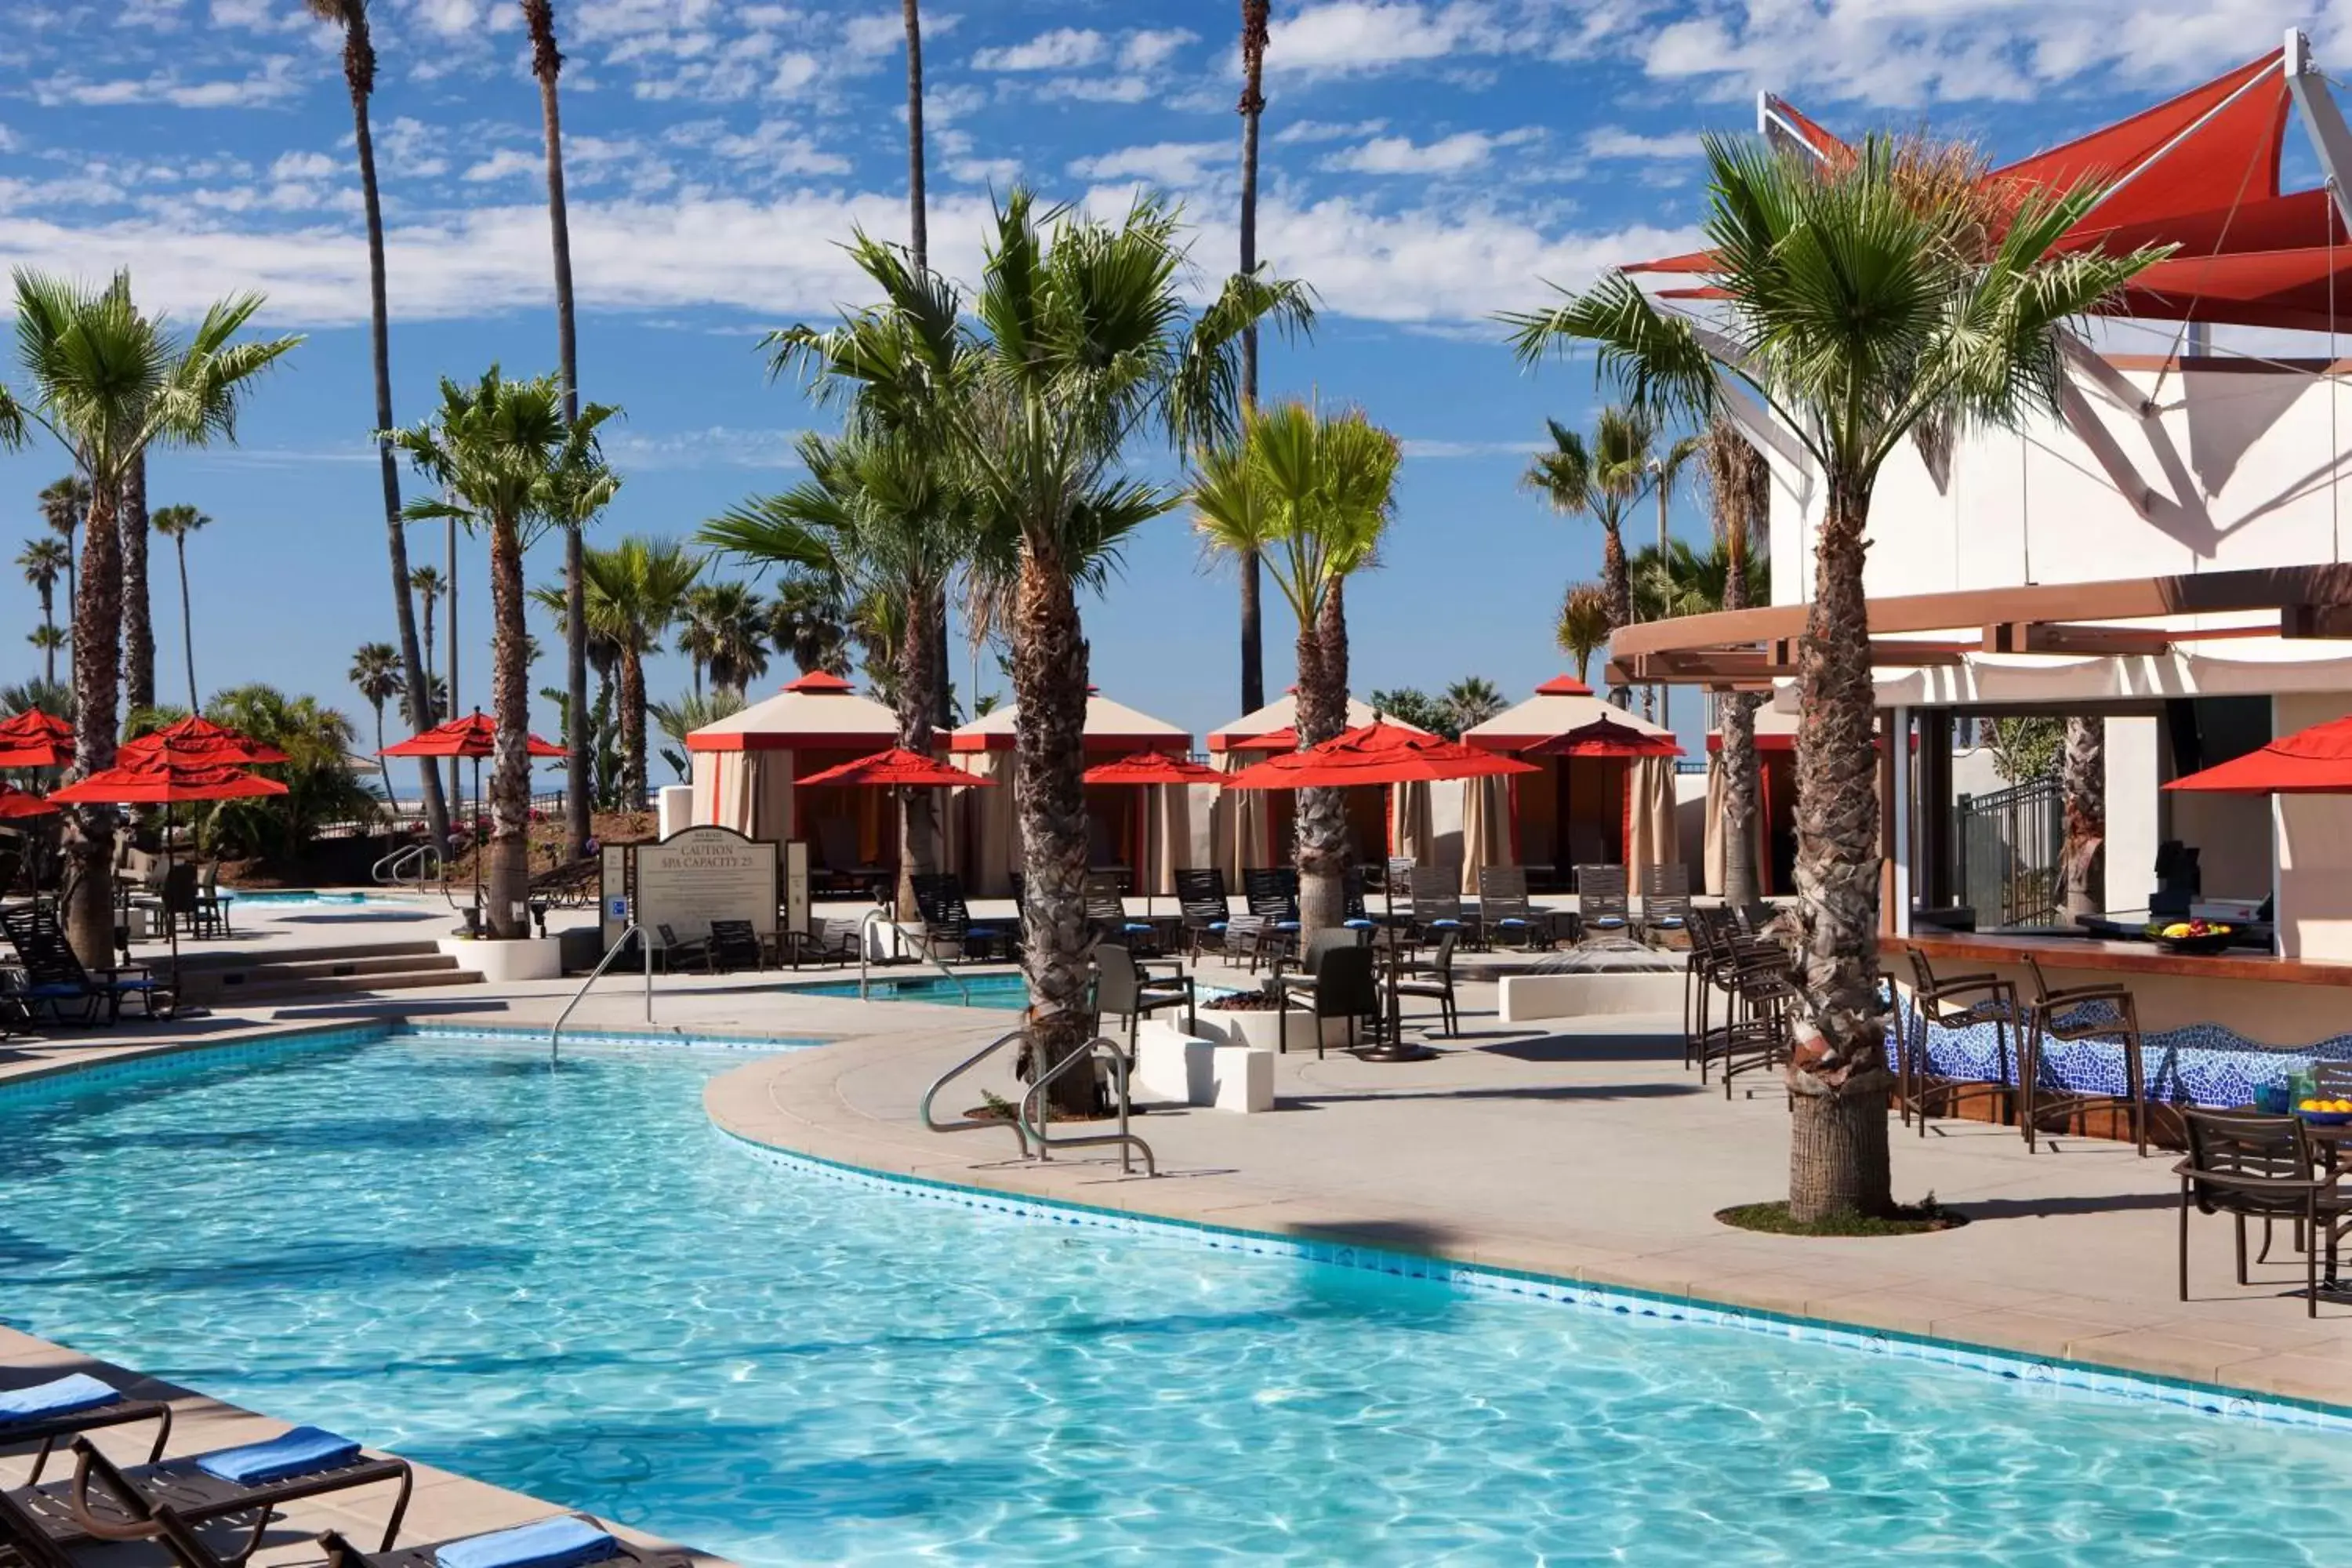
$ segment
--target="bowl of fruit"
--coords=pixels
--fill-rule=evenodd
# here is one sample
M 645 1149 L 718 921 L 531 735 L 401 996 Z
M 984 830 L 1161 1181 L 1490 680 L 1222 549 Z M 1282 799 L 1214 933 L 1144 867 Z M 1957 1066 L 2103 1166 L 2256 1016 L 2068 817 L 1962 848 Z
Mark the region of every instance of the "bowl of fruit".
M 2305 1098 L 2295 1101 L 2295 1113 L 2306 1122 L 2318 1125 L 2338 1125 L 2352 1121 L 2352 1100 Z
M 2151 922 L 2146 929 L 2146 934 L 2166 951 L 2177 953 L 2217 953 L 2231 944 L 2236 935 L 2231 926 L 2200 919 Z

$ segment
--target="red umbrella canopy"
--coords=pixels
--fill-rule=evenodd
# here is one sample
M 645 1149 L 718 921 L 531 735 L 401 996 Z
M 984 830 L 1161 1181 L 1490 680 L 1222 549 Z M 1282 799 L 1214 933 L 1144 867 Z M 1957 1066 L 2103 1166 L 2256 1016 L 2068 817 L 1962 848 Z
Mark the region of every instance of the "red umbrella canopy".
M 287 753 L 197 715 L 191 715 L 156 731 L 124 742 L 117 753 L 120 761 L 147 761 L 168 753 L 176 760 L 202 761 L 237 765 L 286 763 Z
M 29 818 L 56 814 L 60 808 L 39 795 L 0 784 L 0 820 Z
M 1684 750 L 1671 736 L 1643 731 L 1603 715 L 1528 750 L 1528 754 L 1591 758 L 1679 757 Z
M 496 721 L 478 709 L 467 717 L 446 722 L 383 750 L 382 755 L 392 757 L 451 757 L 487 759 L 495 753 Z M 560 758 L 567 755 L 564 750 L 533 734 L 526 735 L 526 754 L 544 758 Z
M 1414 730 L 1376 720 L 1309 749 L 1280 755 L 1225 777 L 1225 787 L 1242 789 L 1286 789 L 1423 783 L 1538 772 L 1535 765 L 1496 753 L 1486 752 Z
M 97 772 L 51 793 L 51 801 L 74 804 L 172 805 L 287 795 L 286 784 L 245 772 L 232 764 L 163 761 L 121 764 Z
M 934 759 L 900 748 L 892 748 L 795 781 L 796 787 L 821 785 L 852 785 L 876 787 L 957 787 L 990 785 L 992 781 L 947 766 Z
M 2352 716 L 2329 721 L 2270 742 L 2258 750 L 2168 784 L 2166 789 L 2242 794 L 2352 794 Z
M 1138 752 L 1113 762 L 1099 764 L 1086 771 L 1082 781 L 1090 785 L 1138 785 L 1218 784 L 1226 776 L 1211 768 L 1161 752 Z
M 0 769 L 63 767 L 70 763 L 73 740 L 72 727 L 65 721 L 34 708 L 0 721 Z

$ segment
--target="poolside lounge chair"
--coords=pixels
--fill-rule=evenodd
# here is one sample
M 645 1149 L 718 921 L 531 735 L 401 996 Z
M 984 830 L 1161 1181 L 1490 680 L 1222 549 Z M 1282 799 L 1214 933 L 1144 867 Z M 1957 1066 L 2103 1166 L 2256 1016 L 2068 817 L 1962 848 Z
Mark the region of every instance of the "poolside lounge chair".
M 996 922 L 973 921 L 959 877 L 951 873 L 931 873 L 914 877 L 913 887 L 928 947 L 949 942 L 958 944 L 964 958 L 980 962 L 991 956 L 1010 957 L 1015 940 L 1014 929 Z
M 1217 868 L 1176 869 L 1173 876 L 1187 945 L 1195 960 L 1204 947 L 1223 950 L 1232 913 L 1223 870 Z
M 725 953 L 738 963 L 724 961 L 719 928 L 722 923 L 741 926 L 743 935 L 750 940 L 750 966 L 761 967 L 756 935 L 751 935 L 749 922 L 712 922 L 709 935 L 682 940 L 669 923 L 658 923 L 656 929 L 661 940 L 658 951 L 664 973 L 673 973 L 693 969 L 712 975 L 738 966 L 744 955 L 738 945 L 729 943 Z
M 1629 936 L 1633 931 L 1626 871 L 1622 865 L 1577 864 L 1574 869 L 1579 907 L 1577 911 L 1578 941 L 1587 942 L 1601 938 Z
M 596 902 L 596 889 L 601 886 L 602 864 L 597 857 L 584 857 L 533 876 L 529 884 L 529 900 L 553 908 L 586 907 Z
M 1641 873 L 1642 914 L 1640 923 L 1644 939 L 1686 933 L 1692 913 L 1688 867 L 1682 862 L 1644 866 Z
M 92 1430 L 145 1421 L 156 1421 L 157 1426 L 148 1462 L 159 1460 L 172 1430 L 173 1414 L 167 1403 L 131 1399 L 103 1381 L 83 1373 L 70 1374 L 0 1392 L 0 1447 L 37 1442 L 39 1446 L 27 1484 L 37 1485 L 58 1440 Z
M 48 1568 L 73 1562 L 63 1548 L 86 1541 L 111 1542 L 152 1539 L 163 1532 L 158 1510 L 167 1507 L 190 1527 L 236 1519 L 247 1533 L 238 1549 L 217 1555 L 230 1568 L 244 1562 L 260 1545 L 277 1508 L 284 1503 L 393 1481 L 398 1486 L 381 1543 L 387 1551 L 394 1542 L 414 1486 L 413 1469 L 404 1459 L 367 1458 L 356 1443 L 315 1427 L 299 1426 L 267 1441 L 121 1469 L 83 1436 L 73 1438 L 76 1468 L 71 1479 L 7 1491 L 0 1500 L 0 1530 L 22 1555 Z
M 68 945 L 54 908 L 43 903 L 0 912 L 0 930 L 16 951 L 26 977 L 26 986 L 16 994 L 27 1008 L 46 1007 L 62 1022 L 68 1005 L 79 1005 L 82 1023 L 95 1022 L 102 1005 L 108 1024 L 119 1021 L 123 998 L 136 995 L 148 1016 L 156 1016 L 155 998 L 162 987 L 144 965 L 129 965 L 92 972 L 86 969 Z
M 822 817 L 815 826 L 824 871 L 838 885 L 845 885 L 856 891 L 864 892 L 892 874 L 891 868 L 864 861 L 856 825 L 846 817 Z
M 2326 1166 L 2300 1118 L 2293 1115 L 2253 1115 L 2183 1107 L 2181 1110 L 2189 1154 L 2173 1168 L 2180 1179 L 2179 1290 L 2180 1300 L 2189 1300 L 2189 1216 L 2192 1207 L 2200 1214 L 2230 1214 L 2235 1225 L 2236 1279 L 2248 1285 L 2245 1220 L 2258 1216 L 2264 1224 L 2263 1258 L 2267 1257 L 2271 1226 L 2287 1220 L 2305 1243 L 2305 1296 L 2307 1315 L 2315 1319 L 2324 1247 L 2326 1279 L 2335 1279 L 2339 1239 L 2352 1226 L 2352 1196 L 2338 1186 L 2345 1171 Z
M 1098 943 L 1095 949 L 1095 1005 L 1098 1018 L 1118 1017 L 1126 1021 L 1128 1054 L 1132 1058 L 1141 1019 L 1154 1010 L 1182 1005 L 1186 1011 L 1187 1033 L 1197 1030 L 1193 979 L 1190 975 L 1154 976 L 1146 973 L 1129 949 L 1115 943 Z
M 1244 900 L 1248 911 L 1262 918 L 1276 930 L 1294 933 L 1299 929 L 1298 877 L 1294 868 L 1250 868 L 1244 870 Z
M 1159 948 L 1158 927 L 1153 923 L 1133 919 L 1125 909 L 1123 894 L 1124 878 L 1119 872 L 1088 872 L 1082 886 L 1087 922 L 1098 942 L 1123 943 L 1134 952 L 1156 953 Z
M 562 1515 L 496 1532 L 364 1555 L 331 1529 L 317 1537 L 327 1568 L 688 1568 L 696 1559 L 688 1552 L 639 1547 L 616 1538 L 586 1514 Z M 163 1517 L 165 1537 L 187 1568 L 235 1568 L 208 1550 L 195 1533 L 168 1512 Z
M 858 928 L 857 923 L 811 916 L 807 931 L 784 931 L 781 937 L 783 950 L 792 967 L 797 968 L 804 957 L 818 963 L 846 963 L 858 957 Z
M 1530 902 L 1525 868 L 1517 866 L 1488 866 L 1479 868 L 1478 916 L 1488 941 L 1497 942 L 1507 940 L 1528 948 L 1550 945 L 1551 924 L 1548 917 L 1539 917 Z
M 1416 867 L 1410 875 L 1410 916 L 1415 934 L 1423 941 L 1434 941 L 1449 932 L 1475 944 L 1479 937 L 1475 918 L 1465 915 L 1462 904 L 1458 871 L 1446 867 Z
M 1343 1017 L 1348 1022 L 1348 1049 L 1353 1051 L 1359 1044 L 1359 1030 L 1368 1019 L 1376 1026 L 1382 1015 L 1382 999 L 1376 973 L 1374 950 L 1368 945 L 1351 944 L 1325 951 L 1307 994 L 1316 1023 L 1316 1045 L 1318 1060 L 1325 1055 L 1322 1030 L 1325 1020 Z M 1286 1005 L 1277 1016 L 1277 1052 L 1286 1053 L 1288 1020 L 1293 1010 Z

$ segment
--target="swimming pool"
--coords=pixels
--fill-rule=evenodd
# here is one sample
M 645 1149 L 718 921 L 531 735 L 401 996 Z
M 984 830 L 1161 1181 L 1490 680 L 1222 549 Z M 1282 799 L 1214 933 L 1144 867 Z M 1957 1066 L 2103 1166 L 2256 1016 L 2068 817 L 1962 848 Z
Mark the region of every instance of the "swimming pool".
M 568 1042 L 560 1071 L 524 1037 L 414 1039 L 259 1054 L 195 1069 L 123 1064 L 111 1082 L 0 1097 L 0 1310 L 11 1323 L 265 1409 L 680 1538 L 746 1563 L 1181 1563 L 1217 1556 L 1348 1563 L 1571 1561 L 1843 1563 L 1897 1550 L 1919 1563 L 2087 1563 L 2165 1557 L 2236 1564 L 2325 1561 L 2352 1502 L 2352 1450 L 2345 1436 L 2263 1426 L 1755 1334 L 1469 1294 L 1439 1284 L 925 1203 L 748 1159 L 706 1122 L 699 1087 L 740 1052 Z M 160 1074 L 125 1096 L 118 1074 Z
M 1027 982 L 1020 973 L 998 973 L 959 976 L 957 982 L 937 974 L 889 979 L 875 978 L 866 983 L 866 999 L 877 1001 L 919 1001 L 936 1005 L 1018 1011 L 1027 1006 Z M 860 985 L 852 980 L 793 987 L 793 994 L 857 998 Z
M 219 890 L 222 900 L 244 906 L 263 907 L 354 906 L 407 903 L 412 900 L 359 890 L 331 889 L 238 889 L 226 887 Z

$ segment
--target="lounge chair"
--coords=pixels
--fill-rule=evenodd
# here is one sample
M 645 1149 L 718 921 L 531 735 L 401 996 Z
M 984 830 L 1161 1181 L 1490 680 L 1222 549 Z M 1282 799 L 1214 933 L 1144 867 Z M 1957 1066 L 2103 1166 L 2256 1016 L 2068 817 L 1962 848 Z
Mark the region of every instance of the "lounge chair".
M 1453 960 L 1458 937 L 1454 931 L 1440 935 L 1433 957 L 1424 964 L 1414 965 L 1415 972 L 1428 978 L 1398 980 L 1393 986 L 1395 996 L 1434 1000 L 1439 1002 L 1441 1025 L 1449 1037 L 1459 1034 L 1459 1015 L 1454 988 Z
M 1449 932 L 1475 945 L 1480 937 L 1476 921 L 1463 911 L 1458 871 L 1447 867 L 1416 867 L 1410 875 L 1410 916 L 1416 937 L 1431 942 Z
M 1551 945 L 1550 920 L 1538 915 L 1529 900 L 1525 868 L 1512 866 L 1479 868 L 1479 919 L 1488 942 L 1509 940 L 1525 948 Z
M 27 1484 L 37 1485 L 58 1440 L 92 1430 L 152 1420 L 158 1424 L 148 1462 L 159 1461 L 171 1433 L 173 1417 L 170 1406 L 163 1402 L 131 1399 L 110 1385 L 87 1373 L 71 1373 L 34 1384 L 0 1391 L 0 1447 L 32 1442 L 40 1444 Z
M 816 824 L 817 838 L 824 870 L 836 883 L 845 885 L 858 892 L 867 891 L 893 874 L 891 868 L 864 861 L 855 824 L 846 817 L 822 817 Z
M 1688 867 L 1679 861 L 1670 864 L 1643 866 L 1641 875 L 1642 912 L 1640 923 L 1644 939 L 1687 933 L 1692 911 Z
M 1222 868 L 1180 868 L 1173 873 L 1181 920 L 1190 952 L 1196 960 L 1204 947 L 1223 950 L 1231 916 L 1231 906 Z
M 1578 939 L 1580 942 L 1607 937 L 1630 936 L 1633 931 L 1626 870 L 1622 865 L 1577 864 L 1574 870 L 1579 906 L 1577 912 Z
M 28 1009 L 45 1006 L 62 1023 L 68 1004 L 79 1004 L 83 1024 L 95 1023 L 101 1004 L 109 1025 L 119 1021 L 123 998 L 136 995 L 148 1017 L 156 1016 L 155 996 L 163 989 L 145 965 L 130 965 L 91 972 L 85 968 L 68 942 L 55 910 L 51 906 L 37 904 L 0 913 L 0 930 L 16 951 L 26 982 L 16 995 Z
M 858 955 L 858 926 L 854 922 L 832 921 L 812 916 L 806 932 L 787 931 L 781 933 L 783 950 L 792 967 L 797 968 L 804 957 L 820 963 L 854 961 Z
M 1197 1031 L 1194 984 L 1191 975 L 1154 976 L 1147 973 L 1129 949 L 1115 943 L 1098 943 L 1095 949 L 1095 1005 L 1098 1018 L 1119 1017 L 1126 1022 L 1128 1053 L 1132 1059 L 1141 1019 L 1152 1011 L 1181 1005 L 1186 1010 L 1188 1034 Z
M 992 955 L 1009 958 L 1014 942 L 1013 931 L 999 923 L 973 921 L 959 877 L 951 873 L 931 873 L 914 877 L 913 887 L 927 947 L 950 942 L 958 944 L 964 958 L 980 962 Z
M 1294 933 L 1299 930 L 1298 879 L 1296 869 L 1284 868 L 1252 868 L 1244 870 L 1244 900 L 1249 912 L 1261 918 L 1275 931 Z
M 689 1568 L 695 1558 L 685 1551 L 640 1548 L 614 1536 L 586 1514 L 560 1516 L 491 1533 L 378 1553 L 362 1554 L 333 1530 L 317 1537 L 327 1568 L 598 1568 L 602 1564 L 628 1565 L 632 1568 Z M 182 1552 L 187 1568 L 235 1568 L 215 1556 L 200 1559 Z M 165 1528 L 178 1548 L 177 1532 L 186 1529 L 173 1520 Z
M 1357 1049 L 1360 1029 L 1367 1018 L 1376 1025 L 1382 1016 L 1382 1000 L 1375 968 L 1375 952 L 1370 945 L 1351 944 L 1326 950 L 1306 996 L 1316 1021 L 1316 1043 L 1318 1060 L 1326 1054 L 1321 1027 L 1327 1019 L 1344 1018 L 1348 1021 L 1348 1050 Z M 1277 1016 L 1277 1052 L 1286 1053 L 1288 1019 L 1294 1010 L 1286 1005 Z
M 1086 918 L 1097 942 L 1122 943 L 1136 952 L 1157 953 L 1160 946 L 1157 925 L 1131 918 L 1125 908 L 1122 890 L 1124 879 L 1120 872 L 1088 872 L 1082 886 Z
M 529 884 L 529 900 L 553 908 L 588 907 L 595 902 L 603 874 L 600 858 L 584 857 L 533 876 Z
M 411 1468 L 404 1459 L 367 1458 L 357 1443 L 315 1427 L 299 1426 L 268 1441 L 121 1469 L 83 1436 L 73 1438 L 76 1469 L 70 1480 L 18 1489 L 0 1496 L 0 1531 L 22 1556 L 44 1568 L 68 1568 L 75 1561 L 65 1549 L 86 1541 L 113 1542 L 152 1539 L 163 1531 L 159 1510 L 167 1508 L 191 1529 L 213 1521 L 250 1521 L 238 1550 L 215 1554 L 226 1568 L 243 1563 L 261 1543 L 278 1508 L 285 1503 L 390 1481 L 398 1485 L 381 1544 L 387 1551 L 394 1542 L 415 1483 Z

